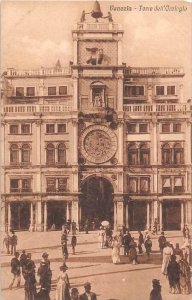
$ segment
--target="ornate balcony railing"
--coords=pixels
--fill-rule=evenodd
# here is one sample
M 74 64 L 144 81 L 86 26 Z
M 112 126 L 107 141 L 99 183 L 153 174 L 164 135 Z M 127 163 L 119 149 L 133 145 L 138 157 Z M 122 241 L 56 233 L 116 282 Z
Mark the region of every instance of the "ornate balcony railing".
M 192 112 L 192 105 L 188 104 L 134 104 L 125 104 L 123 107 L 124 111 L 131 113 L 153 113 L 151 112 L 160 113 L 165 113 L 188 112 Z
M 79 30 L 98 31 L 98 30 L 100 31 L 117 30 L 121 29 L 119 25 L 117 24 L 111 23 L 113 22 L 105 23 L 93 22 L 88 23 L 84 22 L 85 23 L 79 23 L 77 24 L 77 28 L 74 29 L 77 30 L 75 29 Z
M 135 67 L 126 67 L 124 70 L 124 75 L 127 76 L 143 76 L 141 75 L 147 76 L 151 75 L 152 76 L 157 76 L 166 75 L 171 76 L 180 75 L 184 75 L 184 71 L 182 67 L 146 67 L 148 68 L 142 67 L 137 68 Z
M 7 72 L 6 76 L 15 77 L 25 77 L 32 76 L 30 77 L 47 76 L 56 76 L 67 75 L 71 75 L 71 68 L 69 67 L 63 67 L 59 68 L 45 68 L 29 70 L 17 70 L 13 68 L 7 70 Z
M 16 105 L 12 104 L 14 105 L 5 105 L 4 108 L 4 113 L 55 113 L 71 111 L 72 110 L 72 106 L 68 105 L 26 105 Z

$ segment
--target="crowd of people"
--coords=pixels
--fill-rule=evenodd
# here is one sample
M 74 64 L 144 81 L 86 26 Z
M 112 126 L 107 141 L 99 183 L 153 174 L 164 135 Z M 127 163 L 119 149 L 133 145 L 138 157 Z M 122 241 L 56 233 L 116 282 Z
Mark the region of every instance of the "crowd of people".
M 98 231 L 99 243 L 99 248 L 103 249 L 106 248 L 111 247 L 112 249 L 112 260 L 114 264 L 116 264 L 120 263 L 120 255 L 122 254 L 125 256 L 129 257 L 129 261 L 133 264 L 138 264 L 138 254 L 142 254 L 146 252 L 148 260 L 150 258 L 150 254 L 152 250 L 152 242 L 149 234 L 146 231 L 143 235 L 141 231 L 138 232 L 138 242 L 137 244 L 134 237 L 133 237 L 128 229 L 123 234 L 123 230 L 121 230 L 114 232 L 108 227 L 105 227 L 101 226 L 99 232 Z
M 7 254 L 15 255 L 11 260 L 11 268 L 12 278 L 8 288 L 13 289 L 14 283 L 19 288 L 21 285 L 21 276 L 24 280 L 25 300 L 50 300 L 50 295 L 52 280 L 52 275 L 51 266 L 48 253 L 43 252 L 39 266 L 36 268 L 35 262 L 32 259 L 32 255 L 24 250 L 20 254 L 17 250 L 18 239 L 14 231 L 11 231 L 11 235 L 7 233 L 3 241 Z M 191 285 L 191 273 L 189 261 L 190 261 L 190 232 L 186 224 L 183 229 L 183 244 L 180 248 L 179 242 L 174 245 L 168 241 L 163 231 L 158 237 L 159 251 L 162 258 L 162 266 L 161 268 L 162 274 L 166 276 L 169 284 L 169 292 L 173 294 L 189 294 L 192 292 Z M 112 254 L 111 254 L 113 264 L 120 264 L 122 256 L 127 257 L 130 263 L 134 265 L 140 263 L 139 256 L 145 253 L 148 261 L 152 251 L 152 241 L 148 231 L 143 232 L 139 231 L 137 237 L 133 237 L 131 233 L 128 229 L 122 230 L 111 230 L 110 226 L 101 226 L 98 232 L 99 248 L 102 249 L 111 248 Z M 96 293 L 91 292 L 91 285 L 88 281 L 84 284 L 85 292 L 81 295 L 76 287 L 71 288 L 70 281 L 67 272 L 68 268 L 66 264 L 69 256 L 68 245 L 71 244 L 72 255 L 76 255 L 77 237 L 77 227 L 74 221 L 72 223 L 63 225 L 61 232 L 61 246 L 63 263 L 59 269 L 59 273 L 56 280 L 56 285 L 55 300 L 97 300 Z M 150 295 L 150 300 L 162 300 L 161 293 L 161 286 L 157 278 L 152 281 L 153 288 Z

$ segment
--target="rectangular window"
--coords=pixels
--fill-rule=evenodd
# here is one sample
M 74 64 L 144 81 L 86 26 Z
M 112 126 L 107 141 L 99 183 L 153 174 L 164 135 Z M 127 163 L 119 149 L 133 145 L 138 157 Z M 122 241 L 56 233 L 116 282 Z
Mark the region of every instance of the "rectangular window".
M 149 192 L 149 178 L 147 177 L 141 177 L 140 180 L 140 191 L 141 193 L 145 193 Z
M 67 191 L 67 178 L 59 178 L 58 181 L 58 190 L 59 192 L 63 192 Z
M 156 86 L 156 93 L 157 97 L 159 95 L 164 95 L 165 94 L 164 91 L 164 86 Z
M 54 178 L 47 178 L 47 192 L 56 192 L 56 179 Z
M 31 97 L 35 96 L 35 87 L 27 87 L 26 92 L 26 96 Z
M 11 179 L 10 182 L 10 192 L 18 192 L 19 190 L 19 180 L 17 179 Z
M 59 95 L 67 95 L 67 86 L 59 86 Z
M 170 123 L 163 123 L 162 126 L 162 132 L 165 133 L 170 133 Z
M 56 95 L 56 87 L 48 87 L 48 95 L 50 95 L 51 96 Z
M 174 177 L 174 192 L 178 193 L 183 192 L 183 177 Z
M 30 134 L 30 124 L 21 124 L 21 133 L 24 134 Z
M 181 123 L 173 123 L 173 132 L 177 132 L 177 133 L 181 132 Z
M 24 97 L 24 87 L 16 87 L 16 97 Z
M 133 177 L 130 177 L 129 180 L 129 192 L 132 193 L 137 193 L 137 178 Z
M 19 132 L 19 126 L 17 125 L 10 125 L 10 134 L 18 134 Z
M 128 133 L 136 133 L 136 123 L 127 123 L 127 127 Z
M 139 124 L 139 132 L 142 133 L 147 133 L 148 131 L 148 124 Z
M 163 177 L 162 182 L 162 192 L 165 193 L 171 193 L 172 191 L 171 182 L 171 178 L 169 177 Z
M 66 124 L 58 124 L 58 133 L 66 133 Z
M 126 94 L 123 96 L 128 97 L 129 97 L 134 96 L 132 97 L 140 96 L 144 96 L 144 86 L 125 86 L 124 93 Z
M 31 179 L 23 179 L 22 182 L 22 192 L 30 192 L 31 190 Z
M 167 95 L 175 95 L 175 86 L 167 86 Z
M 46 124 L 46 133 L 54 133 L 55 131 L 55 124 Z

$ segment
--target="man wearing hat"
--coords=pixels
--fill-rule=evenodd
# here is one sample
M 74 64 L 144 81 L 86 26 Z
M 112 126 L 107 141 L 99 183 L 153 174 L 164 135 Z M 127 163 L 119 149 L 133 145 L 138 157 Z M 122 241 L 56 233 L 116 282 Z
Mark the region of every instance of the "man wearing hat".
M 17 287 L 20 287 L 21 277 L 20 272 L 21 274 L 20 269 L 20 262 L 18 258 L 19 258 L 19 252 L 16 252 L 14 258 L 12 258 L 11 263 L 11 273 L 13 274 L 13 278 L 9 286 L 9 289 L 12 289 L 13 285 L 15 280 L 17 280 Z
M 23 274 L 25 281 L 24 287 L 25 289 L 25 300 L 30 300 L 34 299 L 34 298 L 36 294 L 36 286 L 35 269 L 35 264 L 33 260 L 31 258 L 31 253 L 27 253 L 27 256 L 26 263 L 24 266 L 23 270 Z
M 84 285 L 85 293 L 84 293 L 81 295 L 80 296 L 79 300 L 97 300 L 97 297 L 95 293 L 93 292 L 91 292 L 91 284 L 90 282 L 86 282 Z
M 150 300 L 163 300 L 161 294 L 161 286 L 159 280 L 155 279 L 153 279 L 152 282 L 153 288 L 150 294 Z
M 45 252 L 42 254 L 42 258 L 41 262 L 43 262 L 48 265 L 49 265 L 50 268 L 50 260 L 48 259 L 49 255 L 47 252 Z

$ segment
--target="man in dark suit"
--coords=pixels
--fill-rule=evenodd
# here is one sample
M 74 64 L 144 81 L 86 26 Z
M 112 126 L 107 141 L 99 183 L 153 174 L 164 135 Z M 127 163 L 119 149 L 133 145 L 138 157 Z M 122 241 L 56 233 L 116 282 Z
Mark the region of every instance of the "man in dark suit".
M 86 292 L 81 295 L 80 296 L 79 300 L 97 300 L 97 297 L 95 293 L 91 292 L 91 284 L 88 282 L 87 281 L 84 285 L 85 291 Z

